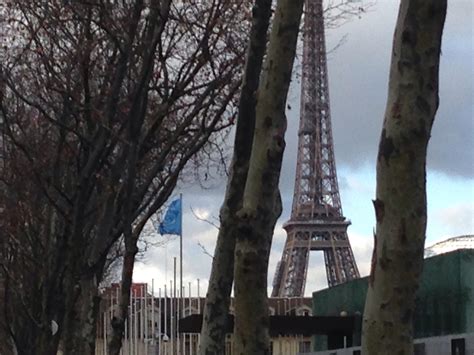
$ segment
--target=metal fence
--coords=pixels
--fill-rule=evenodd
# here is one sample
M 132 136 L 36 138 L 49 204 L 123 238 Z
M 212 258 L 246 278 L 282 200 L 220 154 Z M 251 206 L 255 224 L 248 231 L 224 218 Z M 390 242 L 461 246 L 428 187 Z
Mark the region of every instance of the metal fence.
M 131 291 L 121 355 L 196 355 L 200 341 L 200 335 L 195 333 L 182 333 L 179 329 L 179 319 L 194 314 L 200 314 L 204 306 L 205 299 L 200 295 L 199 282 L 193 290 L 190 282 L 181 292 L 172 283 L 156 288 L 152 279 L 151 285 L 144 283 L 133 283 Z M 113 284 L 102 291 L 100 313 L 97 328 L 96 355 L 106 355 L 108 351 L 108 343 L 112 335 L 111 321 L 118 311 L 120 284 Z M 272 339 L 272 355 L 294 355 L 302 353 L 308 353 L 311 349 L 311 338 L 299 336 L 279 336 Z M 274 299 L 274 305 L 270 309 L 270 314 L 297 314 L 300 310 L 302 315 L 308 315 L 308 304 L 304 304 L 302 298 L 295 299 Z M 226 340 L 226 355 L 233 355 L 233 336 L 229 334 Z M 231 301 L 230 313 L 233 313 L 233 305 Z

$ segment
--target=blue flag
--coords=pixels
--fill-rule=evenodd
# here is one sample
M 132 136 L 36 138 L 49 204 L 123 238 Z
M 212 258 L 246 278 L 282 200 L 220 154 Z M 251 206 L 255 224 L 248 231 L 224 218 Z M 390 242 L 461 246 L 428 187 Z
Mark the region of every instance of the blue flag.
M 163 220 L 159 226 L 159 233 L 163 235 L 166 234 L 172 234 L 181 235 L 182 231 L 181 220 L 182 214 L 182 210 L 181 199 L 177 199 L 172 201 L 167 211 Z

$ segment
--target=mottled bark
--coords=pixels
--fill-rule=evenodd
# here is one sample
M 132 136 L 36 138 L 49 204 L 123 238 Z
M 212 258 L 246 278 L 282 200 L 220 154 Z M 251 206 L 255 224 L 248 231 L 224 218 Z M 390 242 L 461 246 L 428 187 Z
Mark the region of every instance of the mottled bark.
M 242 201 L 250 156 L 255 125 L 255 115 L 256 93 L 258 88 L 261 69 L 266 47 L 267 33 L 271 12 L 271 0 L 257 0 L 253 9 L 253 19 L 249 42 L 240 98 L 232 164 L 224 202 L 220 212 L 220 227 L 217 240 L 203 315 L 203 323 L 199 353 L 203 355 L 219 355 L 225 353 L 225 331 L 229 308 L 231 291 L 233 282 L 235 242 L 237 227 L 235 223 L 236 213 L 242 206 Z
M 286 129 L 285 107 L 291 76 L 299 27 L 304 0 L 278 0 L 269 43 L 268 51 L 263 70 L 262 81 L 259 86 L 256 110 L 256 122 L 249 169 L 244 191 L 243 206 L 237 215 L 238 230 L 236 243 L 234 276 L 235 280 L 235 325 L 234 329 L 235 343 L 235 351 L 236 355 L 251 354 L 270 354 L 270 349 L 267 284 L 268 260 L 275 223 L 281 212 L 281 202 L 278 187 L 283 153 L 285 145 L 284 136 Z
M 441 40 L 447 5 L 447 0 L 402 0 L 394 38 L 387 105 L 377 160 L 377 186 L 374 204 L 377 222 L 372 266 L 363 324 L 363 353 L 368 355 L 383 354 L 413 354 L 413 320 L 415 297 L 423 264 L 423 255 L 426 225 L 426 158 L 428 141 L 438 104 L 438 80 Z

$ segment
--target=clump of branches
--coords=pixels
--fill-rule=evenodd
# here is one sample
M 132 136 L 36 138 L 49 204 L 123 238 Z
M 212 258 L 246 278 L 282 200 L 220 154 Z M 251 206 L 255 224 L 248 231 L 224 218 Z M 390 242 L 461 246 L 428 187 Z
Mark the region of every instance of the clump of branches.
M 122 237 L 126 251 L 134 258 L 138 238 L 147 221 L 168 199 L 187 163 L 192 160 L 205 170 L 214 147 L 219 146 L 236 116 L 235 96 L 239 88 L 248 14 L 246 0 L 229 1 L 223 0 L 174 2 L 170 0 L 100 1 L 48 1 L 10 0 L 3 6 L 0 26 L 6 47 L 2 51 L 0 68 L 1 200 L 0 220 L 6 225 L 6 238 L 2 241 L 0 279 L 6 286 L 3 300 L 4 316 L 21 315 L 8 323 L 8 332 L 21 353 L 54 353 L 60 339 L 65 353 L 89 353 L 94 346 L 98 286 L 103 275 L 109 253 Z M 50 327 L 52 319 L 59 324 L 59 332 L 52 337 Z M 26 284 L 34 286 L 38 293 L 33 294 Z

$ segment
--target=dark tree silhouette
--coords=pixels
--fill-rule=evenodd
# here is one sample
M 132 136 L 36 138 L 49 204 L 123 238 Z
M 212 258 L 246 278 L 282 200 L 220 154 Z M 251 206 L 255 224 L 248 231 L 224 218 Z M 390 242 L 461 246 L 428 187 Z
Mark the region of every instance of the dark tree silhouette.
M 187 163 L 192 159 L 204 166 L 213 149 L 224 137 L 235 116 L 235 96 L 239 88 L 247 17 L 244 1 L 215 0 L 208 2 L 134 1 L 50 1 L 46 2 L 11 0 L 3 9 L 0 26 L 9 46 L 3 50 L 0 76 L 1 190 L 0 219 L 7 227 L 2 241 L 0 279 L 3 285 L 2 309 L 8 325 L 6 330 L 21 355 L 55 353 L 59 343 L 65 354 L 90 354 L 94 352 L 96 318 L 99 302 L 98 289 L 110 249 L 123 237 L 125 248 L 121 304 L 127 304 L 137 240 L 146 222 L 168 199 Z M 119 349 L 124 315 L 122 311 L 113 326 L 116 332 L 114 347 Z M 57 334 L 51 335 L 51 321 L 59 325 Z

